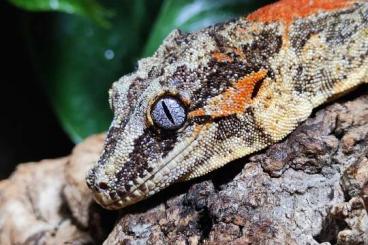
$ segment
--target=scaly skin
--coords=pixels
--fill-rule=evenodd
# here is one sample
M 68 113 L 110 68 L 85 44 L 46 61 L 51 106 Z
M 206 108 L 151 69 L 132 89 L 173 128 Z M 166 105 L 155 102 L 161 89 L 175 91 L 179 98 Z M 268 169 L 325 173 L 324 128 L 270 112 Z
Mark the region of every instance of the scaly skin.
M 207 28 L 196 33 L 184 34 L 176 30 L 169 35 L 154 56 L 140 61 L 138 70 L 114 83 L 110 92 L 110 103 L 114 113 L 114 118 L 106 138 L 105 147 L 100 160 L 87 176 L 87 184 L 94 191 L 96 201 L 108 209 L 121 208 L 148 197 L 174 183 L 203 175 L 232 161 L 264 148 L 284 138 L 311 114 L 312 110 L 326 101 L 367 81 L 368 23 L 368 3 L 364 1 L 328 0 L 285 0 L 265 7 L 244 18 Z M 152 122 L 150 112 L 152 104 L 167 93 L 182 99 L 188 113 L 187 119 L 183 127 L 175 131 L 160 130 Z

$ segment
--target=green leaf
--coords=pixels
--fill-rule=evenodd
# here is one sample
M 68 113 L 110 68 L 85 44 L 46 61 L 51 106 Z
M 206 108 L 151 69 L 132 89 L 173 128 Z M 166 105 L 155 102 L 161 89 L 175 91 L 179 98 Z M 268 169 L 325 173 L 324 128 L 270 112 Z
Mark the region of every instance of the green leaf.
M 112 12 L 108 10 L 103 7 L 95 0 L 7 0 L 11 3 L 20 8 L 30 11 L 56 11 L 63 12 L 71 14 L 77 14 L 83 16 L 88 17 L 95 21 L 99 24 L 105 27 L 110 26 L 107 18 L 112 16 Z
M 112 20 L 112 26 L 108 29 L 99 27 L 87 19 L 69 15 L 59 14 L 51 16 L 45 16 L 45 20 L 36 18 L 37 21 L 25 20 L 29 28 L 31 36 L 31 45 L 41 79 L 55 111 L 61 121 L 62 125 L 74 141 L 78 142 L 89 135 L 107 130 L 112 119 L 112 115 L 108 103 L 108 91 L 112 83 L 125 74 L 132 71 L 133 65 L 139 56 L 155 13 L 152 9 L 158 9 L 157 3 L 147 4 L 145 0 L 122 0 L 113 2 L 107 7 L 114 9 L 117 13 Z
M 175 28 L 180 28 L 181 30 L 189 32 L 196 31 L 202 28 L 240 16 L 244 16 L 250 12 L 264 5 L 274 1 L 268 0 L 174 0 L 166 0 L 163 4 L 163 6 L 153 28 L 148 42 L 145 47 L 143 54 L 144 57 L 152 55 L 161 43 L 164 38 Z

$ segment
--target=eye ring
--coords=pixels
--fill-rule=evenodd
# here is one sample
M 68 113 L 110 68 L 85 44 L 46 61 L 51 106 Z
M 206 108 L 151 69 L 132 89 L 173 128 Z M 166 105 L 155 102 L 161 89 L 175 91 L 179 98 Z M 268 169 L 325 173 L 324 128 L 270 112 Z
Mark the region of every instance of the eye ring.
M 185 123 L 187 119 L 187 110 L 185 105 L 181 99 L 177 96 L 171 95 L 165 95 L 160 97 L 152 104 L 150 112 L 150 116 L 152 121 L 154 125 L 160 129 L 165 130 L 169 130 L 171 131 L 180 129 Z

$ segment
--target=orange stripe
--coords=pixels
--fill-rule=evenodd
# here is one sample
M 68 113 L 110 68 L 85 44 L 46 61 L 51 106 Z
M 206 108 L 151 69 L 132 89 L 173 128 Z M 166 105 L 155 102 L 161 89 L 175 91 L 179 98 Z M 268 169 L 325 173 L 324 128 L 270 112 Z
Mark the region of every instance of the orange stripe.
M 244 112 L 246 108 L 252 101 L 251 97 L 255 86 L 257 82 L 266 77 L 267 71 L 263 69 L 261 70 L 250 74 L 241 78 L 237 82 L 234 86 L 227 89 L 221 94 L 216 96 L 209 100 L 208 104 L 204 108 L 200 108 L 189 113 L 189 117 L 193 117 L 200 116 L 209 115 L 214 118 L 221 117 Z
M 268 22 L 279 21 L 284 22 L 287 26 L 291 24 L 295 18 L 300 18 L 305 17 L 311 15 L 320 11 L 331 11 L 341 9 L 350 6 L 355 1 L 343 0 L 283 0 L 276 3 L 268 5 L 254 12 L 247 17 L 248 20 L 253 21 Z

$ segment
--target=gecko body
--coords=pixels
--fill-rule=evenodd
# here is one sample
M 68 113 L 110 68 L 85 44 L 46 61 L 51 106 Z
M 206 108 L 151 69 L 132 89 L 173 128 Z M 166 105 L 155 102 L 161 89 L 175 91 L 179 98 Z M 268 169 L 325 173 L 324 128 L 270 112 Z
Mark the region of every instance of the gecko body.
M 328 0 L 313 1 L 305 0 L 283 0 L 260 9 L 249 15 L 236 20 L 206 28 L 198 32 L 187 34 L 174 29 L 153 56 L 139 61 L 138 70 L 114 83 L 110 91 L 110 104 L 115 116 L 106 137 L 105 146 L 99 161 L 87 175 L 87 184 L 93 191 L 97 202 L 109 209 L 118 209 L 132 204 L 148 197 L 176 182 L 187 180 L 203 175 L 232 161 L 260 150 L 282 139 L 296 128 L 298 124 L 309 117 L 313 109 L 327 101 L 368 81 L 368 3 L 364 1 Z

